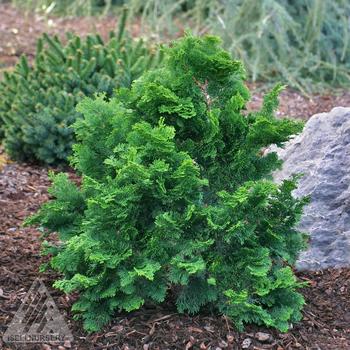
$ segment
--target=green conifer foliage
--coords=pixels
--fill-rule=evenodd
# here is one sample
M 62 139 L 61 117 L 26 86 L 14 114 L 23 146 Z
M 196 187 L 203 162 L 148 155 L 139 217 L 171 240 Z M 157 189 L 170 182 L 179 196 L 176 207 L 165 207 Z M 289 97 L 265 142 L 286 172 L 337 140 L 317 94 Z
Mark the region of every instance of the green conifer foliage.
M 89 96 L 97 92 L 104 92 L 107 97 L 111 96 L 115 87 L 128 86 L 146 70 L 151 67 L 159 61 L 159 57 L 155 57 L 154 53 L 142 40 L 136 41 L 124 37 L 123 33 L 125 21 L 125 17 L 118 34 L 111 33 L 109 41 L 105 43 L 99 35 L 91 35 L 84 39 L 72 34 L 68 34 L 68 43 L 62 44 L 57 38 L 46 35 L 39 39 L 35 61 L 31 67 L 23 56 L 13 72 L 4 74 L 4 79 L 0 84 L 0 127 L 5 135 L 5 148 L 12 158 L 17 160 L 34 161 L 49 164 L 65 163 L 70 154 L 74 140 L 74 132 L 71 126 L 81 114 L 75 110 L 77 103 L 85 96 Z
M 204 306 L 228 315 L 240 329 L 249 322 L 271 326 L 286 332 L 290 323 L 300 319 L 303 297 L 297 291 L 300 285 L 293 273 L 292 267 L 298 254 L 305 245 L 305 235 L 294 229 L 306 200 L 294 199 L 291 193 L 296 187 L 297 177 L 278 185 L 268 179 L 271 171 L 281 165 L 275 153 L 264 155 L 262 149 L 272 144 L 281 145 L 303 128 L 299 122 L 274 117 L 280 85 L 266 96 L 261 111 L 254 113 L 242 113 L 250 94 L 244 84 L 244 70 L 240 62 L 235 61 L 221 48 L 219 39 L 211 36 L 197 38 L 188 34 L 165 49 L 166 60 L 162 68 L 148 72 L 132 84 L 131 89 L 119 89 L 115 97 L 108 101 L 102 96 L 83 99 L 77 110 L 85 116 L 74 124 L 78 142 L 74 147 L 73 165 L 82 176 L 82 185 L 78 187 L 63 174 L 53 175 L 52 199 L 28 222 L 59 233 L 62 243 L 58 246 L 47 246 L 46 251 L 53 254 L 50 266 L 63 274 L 63 278 L 55 282 L 55 286 L 67 293 L 79 291 L 81 296 L 72 309 L 83 319 L 85 330 L 95 331 L 111 320 L 115 312 L 121 310 L 132 311 L 147 303 L 162 303 L 171 288 L 176 296 L 176 305 L 179 312 L 197 313 Z

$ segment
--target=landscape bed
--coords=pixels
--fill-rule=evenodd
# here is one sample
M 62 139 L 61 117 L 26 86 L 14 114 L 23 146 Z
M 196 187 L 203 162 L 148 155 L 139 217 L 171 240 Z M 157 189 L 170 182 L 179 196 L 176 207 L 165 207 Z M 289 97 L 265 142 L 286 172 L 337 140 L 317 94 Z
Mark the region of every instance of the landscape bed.
M 22 226 L 23 220 L 36 212 L 40 206 L 51 198 L 47 191 L 50 184 L 48 176 L 49 169 L 57 172 L 62 170 L 11 162 L 0 147 L 0 348 L 5 350 L 14 349 L 102 349 L 144 350 L 191 349 L 211 350 L 230 349 L 273 349 L 277 350 L 300 349 L 337 349 L 350 349 L 350 268 L 334 269 L 310 272 L 296 272 L 297 278 L 309 285 L 301 290 L 306 302 L 302 312 L 303 318 L 286 333 L 262 327 L 248 325 L 243 332 L 239 332 L 227 317 L 208 312 L 193 316 L 178 314 L 173 297 L 161 306 L 146 306 L 129 314 L 117 312 L 111 323 L 100 331 L 89 334 L 85 332 L 81 323 L 73 320 L 72 305 L 78 298 L 77 294 L 66 295 L 51 286 L 60 277 L 53 272 L 39 272 L 39 265 L 48 260 L 40 254 L 40 232 L 36 229 Z M 7 344 L 3 342 L 2 337 L 30 286 L 38 276 L 42 278 L 73 334 L 74 341 L 58 345 L 46 344 L 26 345 Z M 49 28 L 45 19 L 31 20 L 30 16 L 23 18 L 15 8 L 9 5 L 1 5 L 0 24 L 0 35 L 5 39 L 0 44 L 0 73 L 17 62 L 21 53 L 25 53 L 32 57 L 35 39 L 44 31 L 55 33 L 63 32 L 61 28 L 67 28 L 83 34 L 97 28 L 103 32 L 113 28 L 115 24 L 111 18 L 94 20 L 83 18 L 72 18 L 68 20 L 54 19 L 55 24 Z M 295 116 L 305 120 L 317 112 L 326 111 L 337 105 L 350 106 L 350 91 L 341 90 L 330 93 L 317 94 L 307 97 L 288 88 L 281 96 L 281 104 L 277 112 L 278 117 Z M 258 110 L 262 103 L 262 86 L 258 84 L 248 84 L 253 91 L 251 100 L 248 105 L 248 110 Z M 80 179 L 72 169 L 64 168 L 74 182 L 80 183 Z M 132 31 L 138 33 L 139 29 L 137 22 Z M 6 42 L 12 45 L 6 47 L 1 44 Z
M 242 333 L 237 332 L 227 319 L 210 314 L 192 317 L 178 314 L 171 304 L 155 309 L 143 309 L 129 315 L 117 314 L 113 322 L 100 332 L 87 336 L 80 323 L 71 321 L 70 307 L 74 301 L 50 286 L 57 276 L 51 273 L 45 273 L 41 276 L 73 333 L 74 341 L 70 344 L 66 344 L 66 349 L 115 349 L 128 350 L 205 349 L 209 350 L 228 349 L 242 349 L 242 344 L 245 339 L 251 339 L 250 349 L 265 349 L 284 350 L 299 349 L 346 350 L 350 348 L 350 269 L 331 269 L 317 272 L 299 272 L 298 277 L 311 285 L 302 291 L 307 303 L 303 312 L 303 320 L 286 333 L 280 333 L 274 330 L 250 326 Z M 48 198 L 47 190 L 49 182 L 46 169 L 28 165 L 8 164 L 0 173 L 0 215 L 1 219 L 0 240 L 1 249 L 0 254 L 0 349 L 57 349 L 58 347 L 42 344 L 23 347 L 1 343 L 3 334 L 18 308 L 23 297 L 39 274 L 39 266 L 43 261 L 40 252 L 39 232 L 32 228 L 24 228 L 20 225 L 25 217 L 35 212 L 41 203 L 45 202 Z M 259 342 L 257 332 L 269 333 L 268 341 Z M 70 171 L 70 178 L 79 180 L 74 173 Z

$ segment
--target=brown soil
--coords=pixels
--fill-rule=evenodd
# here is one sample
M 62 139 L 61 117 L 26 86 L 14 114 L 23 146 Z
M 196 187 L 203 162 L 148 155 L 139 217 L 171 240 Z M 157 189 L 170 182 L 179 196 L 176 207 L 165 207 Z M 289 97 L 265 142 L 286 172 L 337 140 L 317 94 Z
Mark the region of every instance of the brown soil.
M 280 94 L 280 104 L 277 113 L 278 116 L 285 117 L 300 118 L 305 120 L 309 119 L 312 115 L 319 113 L 328 112 L 335 107 L 350 107 L 350 90 L 336 90 L 331 93 L 315 94 L 307 97 L 292 89 L 288 88 Z M 262 105 L 263 95 L 261 92 L 260 84 L 248 84 L 252 91 L 252 98 L 248 106 L 248 109 L 256 110 Z

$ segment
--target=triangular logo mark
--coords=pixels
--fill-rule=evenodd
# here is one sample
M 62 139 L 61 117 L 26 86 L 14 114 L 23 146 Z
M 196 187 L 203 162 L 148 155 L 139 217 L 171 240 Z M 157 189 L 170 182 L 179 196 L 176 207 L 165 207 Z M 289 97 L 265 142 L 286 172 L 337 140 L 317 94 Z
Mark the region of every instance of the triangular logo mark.
M 14 316 L 13 320 L 9 325 L 3 337 L 4 342 L 30 343 L 37 342 L 57 342 L 72 341 L 73 337 L 63 317 L 60 313 L 55 303 L 41 279 L 36 279 L 26 295 L 20 307 Z

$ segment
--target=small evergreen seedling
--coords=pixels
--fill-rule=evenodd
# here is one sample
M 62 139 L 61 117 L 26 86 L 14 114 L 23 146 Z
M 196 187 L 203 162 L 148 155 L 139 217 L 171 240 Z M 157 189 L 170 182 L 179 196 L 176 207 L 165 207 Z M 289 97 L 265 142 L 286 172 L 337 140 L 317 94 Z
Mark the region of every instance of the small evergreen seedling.
M 166 49 L 166 61 L 162 68 L 146 73 L 129 88 L 119 89 L 115 98 L 105 102 L 104 96 L 83 99 L 77 110 L 85 116 L 74 124 L 78 142 L 74 147 L 73 165 L 82 176 L 82 186 L 78 187 L 63 174 L 54 175 L 51 195 L 55 198 L 46 204 L 28 223 L 46 227 L 48 232 L 58 232 L 62 244 L 45 248 L 52 254 L 51 266 L 63 274 L 63 278 L 55 282 L 56 287 L 67 293 L 78 291 L 81 296 L 72 309 L 83 318 L 85 330 L 95 331 L 111 320 L 116 311 L 138 309 L 145 303 L 162 303 L 171 289 L 176 297 L 176 305 L 179 312 L 198 313 L 203 306 L 210 306 L 231 318 L 240 330 L 245 323 L 253 322 L 286 331 L 291 323 L 300 319 L 303 297 L 297 291 L 300 285 L 291 269 L 298 254 L 305 246 L 304 235 L 295 229 L 305 201 L 293 198 L 291 191 L 296 188 L 296 178 L 287 180 L 278 186 L 267 178 L 281 164 L 275 153 L 264 154 L 261 150 L 272 144 L 282 145 L 291 135 L 301 131 L 302 125 L 298 122 L 273 116 L 281 86 L 277 86 L 265 97 L 262 109 L 255 113 L 242 113 L 250 95 L 244 84 L 244 70 L 241 63 L 233 60 L 220 46 L 218 38 L 210 36 L 199 38 L 188 35 Z
M 6 151 L 14 159 L 22 161 L 34 161 L 49 164 L 66 163 L 72 149 L 72 145 L 75 141 L 74 132 L 71 126 L 81 115 L 75 108 L 78 102 L 85 96 L 91 96 L 97 92 L 104 92 L 107 97 L 111 97 L 115 87 L 128 86 L 146 70 L 158 63 L 159 59 L 142 40 L 137 41 L 124 36 L 125 12 L 118 34 L 111 33 L 109 41 L 104 42 L 99 35 L 90 35 L 84 39 L 72 34 L 68 34 L 68 42 L 63 44 L 56 38 L 45 34 L 38 42 L 35 60 L 32 67 L 28 64 L 27 59 L 23 56 L 13 72 L 4 74 L 4 79 L 0 84 L 0 127 L 4 134 Z

